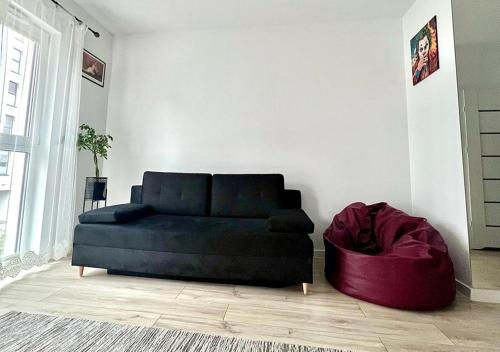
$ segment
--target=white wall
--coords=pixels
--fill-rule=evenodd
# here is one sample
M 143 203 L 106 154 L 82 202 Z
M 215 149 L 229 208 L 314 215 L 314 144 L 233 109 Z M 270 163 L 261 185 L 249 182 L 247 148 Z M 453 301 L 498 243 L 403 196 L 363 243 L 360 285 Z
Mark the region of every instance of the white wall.
M 79 6 L 71 0 L 58 0 L 62 5 L 86 23 L 93 29 L 100 33 L 100 37 L 96 39 L 90 31 L 87 32 L 84 47 L 107 64 L 105 82 L 104 88 L 97 85 L 85 79 L 82 79 L 80 110 L 80 119 L 79 124 L 85 123 L 95 128 L 98 133 L 105 133 L 106 129 L 106 124 L 108 104 L 108 100 L 111 72 L 113 37 L 105 28 Z M 94 166 L 91 154 L 86 151 L 79 152 L 76 185 L 76 215 L 80 214 L 82 210 L 83 195 L 86 176 L 95 176 Z
M 456 278 L 466 284 L 471 284 L 464 178 L 461 142 L 457 84 L 451 0 L 417 0 L 403 18 L 404 46 L 409 140 L 410 154 L 411 186 L 413 213 L 428 218 L 430 222 L 438 228 L 446 240 L 455 266 Z M 411 78 L 410 50 L 409 46 L 410 40 L 434 15 L 437 15 L 440 69 L 431 76 L 414 87 Z
M 336 213 L 352 201 L 374 202 L 385 201 L 410 211 L 409 165 L 401 32 L 401 19 L 370 21 L 205 30 L 115 37 L 114 46 L 113 80 L 110 92 L 107 129 L 115 138 L 109 161 L 105 163 L 105 174 L 110 177 L 110 203 L 128 202 L 130 185 L 140 184 L 144 170 L 222 173 L 258 173 L 277 172 L 285 174 L 286 187 L 300 189 L 303 193 L 303 205 L 316 223 L 315 248 L 322 248 L 321 235 Z
M 496 88 L 500 87 L 500 37 L 498 42 L 484 42 L 464 43 L 456 45 L 456 52 L 458 79 L 458 83 L 460 87 L 477 88 L 475 89 L 488 88 Z

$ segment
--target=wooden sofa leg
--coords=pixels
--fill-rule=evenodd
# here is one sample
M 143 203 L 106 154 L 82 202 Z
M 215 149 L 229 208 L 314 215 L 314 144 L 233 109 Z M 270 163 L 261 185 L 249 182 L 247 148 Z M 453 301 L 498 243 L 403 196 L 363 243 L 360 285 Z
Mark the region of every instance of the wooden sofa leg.
M 78 269 L 78 277 L 81 277 L 79 278 L 83 277 L 84 269 L 85 267 L 83 266 L 79 266 Z
M 303 291 L 304 295 L 307 295 L 308 293 L 309 284 L 307 283 L 303 283 Z

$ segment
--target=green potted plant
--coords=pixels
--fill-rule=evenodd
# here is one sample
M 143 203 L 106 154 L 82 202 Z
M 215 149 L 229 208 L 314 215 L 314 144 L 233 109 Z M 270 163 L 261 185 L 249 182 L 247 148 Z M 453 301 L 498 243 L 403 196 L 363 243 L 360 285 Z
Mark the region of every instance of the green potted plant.
M 108 153 L 108 149 L 111 148 L 110 142 L 114 140 L 111 135 L 99 134 L 96 133 L 95 129 L 86 124 L 82 124 L 80 127 L 80 131 L 78 137 L 77 146 L 79 151 L 83 150 L 87 150 L 92 153 L 95 170 L 95 177 L 86 177 L 86 183 L 84 201 L 84 211 L 85 209 L 85 200 L 92 200 L 92 209 L 93 207 L 94 201 L 106 201 L 107 189 L 107 177 L 101 177 L 98 163 L 100 157 L 107 159 Z

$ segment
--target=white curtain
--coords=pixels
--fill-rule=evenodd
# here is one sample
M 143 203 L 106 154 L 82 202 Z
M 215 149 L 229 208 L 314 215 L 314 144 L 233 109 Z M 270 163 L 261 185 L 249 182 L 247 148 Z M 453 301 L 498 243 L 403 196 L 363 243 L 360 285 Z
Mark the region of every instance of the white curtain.
M 29 122 L 24 136 L 7 136 L 0 134 L 0 150 L 7 147 L 12 152 L 21 151 L 26 165 L 22 187 L 17 234 L 11 233 L 9 239 L 15 238 L 15 242 L 7 243 L 14 252 L 3 258 L 0 268 L 0 278 L 17 275 L 21 269 L 27 269 L 51 260 L 67 256 L 71 250 L 75 208 L 75 189 L 78 123 L 83 45 L 87 27 L 48 0 L 14 0 L 8 2 L 7 14 L 3 21 L 3 31 L 12 30 L 33 46 L 33 57 L 30 88 L 22 91 L 28 106 L 26 110 Z M 8 63 L 2 62 L 1 72 L 5 70 Z M 3 90 L 8 89 L 8 84 L 2 84 Z M 5 142 L 12 142 L 8 145 L 2 142 L 2 135 Z

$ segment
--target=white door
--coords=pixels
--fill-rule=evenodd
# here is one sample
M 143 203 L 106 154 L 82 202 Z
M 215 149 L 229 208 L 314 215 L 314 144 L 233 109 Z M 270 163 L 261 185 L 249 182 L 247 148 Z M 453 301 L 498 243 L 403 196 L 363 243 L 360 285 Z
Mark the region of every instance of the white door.
M 460 95 L 462 134 L 464 149 L 464 158 L 469 219 L 470 242 L 473 249 L 492 248 L 500 248 L 500 89 L 461 89 Z

